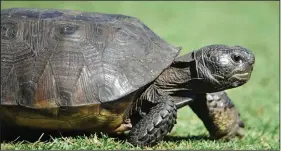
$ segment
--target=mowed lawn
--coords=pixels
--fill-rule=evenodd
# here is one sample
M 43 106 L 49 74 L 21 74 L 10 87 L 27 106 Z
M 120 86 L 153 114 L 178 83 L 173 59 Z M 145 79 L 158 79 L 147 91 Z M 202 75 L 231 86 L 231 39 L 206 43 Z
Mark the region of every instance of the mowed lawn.
M 211 44 L 241 45 L 253 51 L 256 57 L 256 61 L 253 74 L 250 81 L 243 86 L 232 90 L 227 90 L 229 95 L 240 112 L 241 117 L 245 124 L 245 137 L 240 140 L 237 139 L 227 142 L 209 140 L 207 131 L 203 124 L 191 110 L 188 106 L 179 111 L 177 123 L 170 134 L 166 137 L 164 141 L 152 148 L 144 148 L 147 149 L 188 149 L 192 150 L 203 149 L 213 149 L 217 150 L 222 149 L 248 150 L 261 149 L 272 149 L 276 150 L 280 148 L 279 139 L 279 2 L 196 2 L 192 1 L 180 2 L 84 2 L 28 2 L 1 2 L 1 9 L 13 7 L 27 7 L 68 9 L 86 11 L 123 14 L 136 17 L 142 21 L 151 29 L 161 37 L 173 45 L 184 47 L 181 55 L 204 46 Z M 88 136 L 81 135 L 74 137 L 51 137 L 49 141 L 39 139 L 35 142 L 21 141 L 5 142 L 0 145 L 2 149 L 96 149 L 141 149 L 132 146 L 124 140 L 117 140 L 105 135 L 101 136 L 92 135 Z

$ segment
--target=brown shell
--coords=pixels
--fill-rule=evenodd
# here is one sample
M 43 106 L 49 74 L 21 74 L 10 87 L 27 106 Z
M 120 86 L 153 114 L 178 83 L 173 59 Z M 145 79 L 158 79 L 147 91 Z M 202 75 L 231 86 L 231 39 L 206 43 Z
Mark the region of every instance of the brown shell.
M 137 90 L 152 81 L 166 68 L 170 65 L 179 52 L 179 50 L 165 42 L 149 29 L 141 22 L 135 18 L 122 15 L 116 15 L 73 11 L 41 9 L 24 9 L 17 8 L 1 10 L 1 105 L 10 105 L 20 104 L 27 107 L 34 108 L 50 108 L 62 106 L 78 106 L 98 104 L 105 102 L 114 101 Z
M 163 70 L 169 66 L 179 53 L 178 49 L 170 45 L 161 39 L 140 21 L 135 18 L 122 15 L 118 15 L 72 11 L 44 9 L 27 9 L 16 8 L 1 10 L 1 95 L 0 118 L 12 123 L 25 126 L 55 129 L 92 129 L 113 130 L 121 124 L 124 113 L 136 98 L 138 90 L 153 81 Z

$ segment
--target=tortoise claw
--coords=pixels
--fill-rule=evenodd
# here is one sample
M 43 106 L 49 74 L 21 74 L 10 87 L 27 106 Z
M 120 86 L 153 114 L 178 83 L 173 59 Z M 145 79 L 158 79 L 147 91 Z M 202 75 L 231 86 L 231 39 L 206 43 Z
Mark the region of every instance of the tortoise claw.
M 240 123 L 238 123 L 240 127 L 245 128 L 245 126 L 244 122 L 240 121 L 238 122 Z
M 244 135 L 243 129 L 240 128 L 236 131 L 235 136 L 236 136 L 240 139 L 241 139 L 245 136 Z

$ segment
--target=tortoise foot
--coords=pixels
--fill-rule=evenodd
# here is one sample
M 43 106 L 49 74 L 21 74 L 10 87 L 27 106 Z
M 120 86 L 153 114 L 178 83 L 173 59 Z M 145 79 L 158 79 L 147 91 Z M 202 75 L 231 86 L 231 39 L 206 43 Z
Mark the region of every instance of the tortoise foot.
M 232 139 L 237 138 L 242 139 L 244 136 L 244 124 L 243 122 L 239 120 L 239 121 L 234 124 L 233 124 L 232 128 L 229 129 L 227 133 L 223 133 L 219 132 L 212 134 L 211 137 L 212 139 L 221 140 L 228 141 Z
M 129 134 L 129 138 L 128 141 L 135 146 L 153 146 L 163 139 L 165 135 L 166 135 L 171 131 L 173 127 L 176 122 L 177 115 L 177 111 L 176 107 L 172 101 L 163 101 L 151 108 L 149 112 L 138 122 L 134 125 Z
M 226 93 L 222 92 L 220 93 L 207 94 L 207 105 L 209 109 L 209 116 L 212 120 L 213 121 L 213 125 L 212 127 L 211 125 L 209 129 L 211 138 L 216 139 L 225 140 L 229 140 L 237 137 L 241 139 L 244 135 L 243 128 L 245 127 L 244 123 L 240 120 L 240 115 L 234 105 L 229 98 Z
M 237 109 L 230 98 L 228 96 L 226 92 L 222 91 L 220 92 L 211 93 L 203 94 L 199 94 L 196 99 L 196 100 L 189 104 L 192 109 L 203 122 L 209 133 L 211 138 L 213 139 L 220 140 L 229 140 L 237 137 L 241 139 L 244 135 L 243 131 L 244 125 L 240 118 L 240 115 Z

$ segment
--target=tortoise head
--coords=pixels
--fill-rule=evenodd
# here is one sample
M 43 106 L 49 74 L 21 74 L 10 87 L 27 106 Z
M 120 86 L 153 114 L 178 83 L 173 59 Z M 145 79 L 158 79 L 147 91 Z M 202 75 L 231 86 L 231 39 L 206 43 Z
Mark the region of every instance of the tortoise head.
M 210 87 L 210 89 L 215 89 L 211 91 L 218 91 L 237 87 L 242 85 L 246 83 L 250 78 L 253 68 L 255 60 L 255 57 L 253 53 L 247 49 L 240 46 L 232 46 L 232 47 L 224 45 L 209 45 L 198 50 L 194 52 L 193 57 L 196 63 L 197 76 L 205 82 L 207 87 L 208 84 Z
M 209 93 L 216 92 L 237 87 L 242 85 L 246 83 L 250 78 L 253 68 L 255 60 L 254 54 L 245 48 L 238 46 L 234 46 L 232 47 L 224 45 L 209 45 L 198 50 L 187 54 L 180 57 L 176 58 L 169 68 L 166 69 L 156 80 L 156 85 L 160 88 L 173 95 L 178 95 L 182 91 L 186 91 Z

